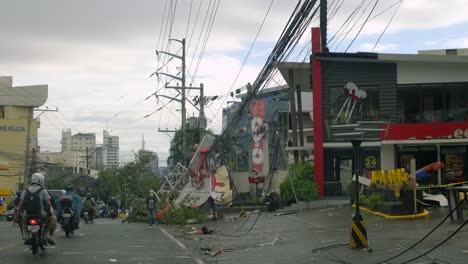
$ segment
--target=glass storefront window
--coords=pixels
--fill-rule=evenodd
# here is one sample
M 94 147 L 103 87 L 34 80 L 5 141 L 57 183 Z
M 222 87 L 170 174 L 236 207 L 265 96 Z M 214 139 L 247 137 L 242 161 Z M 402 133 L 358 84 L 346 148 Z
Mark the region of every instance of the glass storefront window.
M 420 123 L 443 122 L 461 122 L 468 121 L 468 107 L 467 103 L 468 97 L 468 83 L 461 83 L 459 84 L 432 84 L 410 85 L 401 85 L 398 87 L 399 113 L 401 123 Z
M 445 94 L 445 100 L 447 116 L 447 121 L 451 121 L 458 122 L 468 121 L 468 84 L 455 84 L 451 85 L 448 85 Z
M 449 183 L 461 182 L 465 180 L 466 163 L 467 155 L 467 150 L 465 146 L 450 146 L 445 147 L 441 147 L 441 160 L 444 162 L 445 166 L 443 170 L 443 178 L 442 180 L 444 184 Z

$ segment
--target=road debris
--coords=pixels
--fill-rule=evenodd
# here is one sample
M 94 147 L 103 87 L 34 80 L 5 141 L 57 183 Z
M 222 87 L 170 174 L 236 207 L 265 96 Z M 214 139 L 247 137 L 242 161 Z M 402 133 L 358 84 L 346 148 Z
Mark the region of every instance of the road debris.
M 219 255 L 225 252 L 223 250 L 222 248 L 218 248 L 214 249 L 207 247 L 202 247 L 200 248 L 203 252 L 204 251 L 203 255 L 208 255 L 212 257 L 218 256 Z
M 284 211 L 282 212 L 278 212 L 273 215 L 276 216 L 281 216 L 286 215 L 295 214 L 298 212 L 296 211 Z
M 274 246 L 274 245 L 279 238 L 286 241 L 288 240 L 283 237 L 279 235 L 277 235 L 272 242 L 258 244 L 257 246 L 262 247 L 269 245 Z

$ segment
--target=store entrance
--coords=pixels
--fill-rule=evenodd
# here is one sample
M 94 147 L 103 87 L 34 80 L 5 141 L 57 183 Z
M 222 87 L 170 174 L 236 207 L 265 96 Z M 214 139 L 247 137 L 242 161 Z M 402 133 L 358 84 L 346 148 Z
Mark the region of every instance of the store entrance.
M 438 161 L 437 160 L 437 150 L 436 146 L 398 146 L 397 155 L 397 162 L 398 168 L 404 168 L 409 173 L 411 172 L 410 165 L 410 159 L 416 159 L 416 168 L 419 169 Z M 438 176 L 437 172 L 432 172 L 425 178 L 418 183 L 425 185 L 438 184 Z
M 325 180 L 324 184 L 325 192 L 325 196 L 333 196 L 337 197 L 342 196 L 349 196 L 349 185 L 351 184 L 352 176 L 352 151 L 349 149 L 331 149 L 329 150 L 324 150 Z

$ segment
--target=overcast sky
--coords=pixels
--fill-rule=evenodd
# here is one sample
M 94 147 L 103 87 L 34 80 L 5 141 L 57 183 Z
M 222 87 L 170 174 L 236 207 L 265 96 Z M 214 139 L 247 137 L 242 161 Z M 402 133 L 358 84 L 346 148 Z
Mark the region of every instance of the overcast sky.
M 208 24 L 212 8 L 217 0 L 82 0 L 78 1 L 46 0 L 37 1 L 21 0 L 10 1 L 2 0 L 0 8 L 0 29 L 2 36 L 0 43 L 0 75 L 12 75 L 16 85 L 49 84 L 49 95 L 46 106 L 60 108 L 58 113 L 50 112 L 42 115 L 39 141 L 43 150 L 60 151 L 60 129 L 71 128 L 73 133 L 81 132 L 96 132 L 98 142 L 102 142 L 102 130 L 108 127 L 112 134 L 120 136 L 121 155 L 124 159 L 141 147 L 141 135 L 145 134 L 146 148 L 157 151 L 164 163 L 167 156 L 170 138 L 167 134 L 157 132 L 158 128 L 176 129 L 180 124 L 180 107 L 175 103 L 169 104 L 160 111 L 147 118 L 142 118 L 167 103 L 166 99 L 153 97 L 145 101 L 146 97 L 159 89 L 166 80 L 147 77 L 162 65 L 155 53 L 155 49 L 166 49 L 169 30 L 167 17 L 163 20 L 164 11 L 176 5 L 171 34 L 172 38 L 187 38 L 187 68 L 195 56 L 187 81 L 194 84 L 205 83 L 206 95 L 226 95 L 231 87 L 237 88 L 254 79 L 283 28 L 297 1 L 293 0 L 275 0 L 247 63 L 233 87 L 233 82 L 272 0 L 241 0 L 235 1 L 221 0 L 197 75 L 193 78 L 207 25 L 202 32 L 204 20 Z M 374 51 L 394 53 L 415 53 L 419 49 L 456 48 L 468 47 L 468 17 L 466 13 L 466 0 L 404 0 L 393 21 Z M 377 14 L 393 5 L 390 9 L 368 22 L 349 51 L 371 51 L 378 37 L 386 26 L 398 5 L 396 0 L 380 0 L 372 14 Z M 357 0 L 345 0 L 331 20 L 329 26 L 330 39 L 346 19 L 361 2 Z M 208 126 L 218 133 L 221 126 L 221 103 L 233 99 L 229 97 L 221 97 L 207 107 Z M 341 35 L 342 43 L 332 41 L 331 51 L 344 51 L 359 29 L 357 26 L 349 35 Z M 365 0 L 362 15 L 356 26 L 363 22 L 376 0 Z M 163 69 L 174 75 L 178 73 L 178 65 L 174 59 Z M 344 0 L 328 0 L 332 11 Z M 175 53 L 180 49 L 178 43 L 172 42 L 169 46 L 169 51 Z M 162 89 L 159 94 L 173 96 L 176 92 Z M 192 106 L 187 110 L 190 116 L 198 114 Z M 308 30 L 303 40 L 308 42 L 309 34 Z M 191 91 L 190 98 L 197 94 Z M 302 55 L 296 59 L 302 61 Z

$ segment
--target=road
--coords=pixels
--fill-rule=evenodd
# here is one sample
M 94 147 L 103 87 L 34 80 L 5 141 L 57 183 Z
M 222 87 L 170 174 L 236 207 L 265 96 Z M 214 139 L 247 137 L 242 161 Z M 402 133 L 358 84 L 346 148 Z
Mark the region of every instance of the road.
M 22 244 L 17 227 L 13 227 L 11 223 L 0 222 L 0 264 L 18 264 L 29 263 L 66 264 L 105 263 L 130 263 L 134 264 L 157 263 L 178 263 L 182 264 L 197 263 L 204 263 L 189 252 L 182 243 L 161 228 L 149 229 L 145 224 L 121 224 L 119 220 L 97 219 L 94 224 L 82 224 L 81 229 L 76 231 L 75 237 L 66 238 L 63 232 L 59 231 L 55 236 L 57 243 L 57 247 L 48 249 L 43 256 L 33 256 Z

